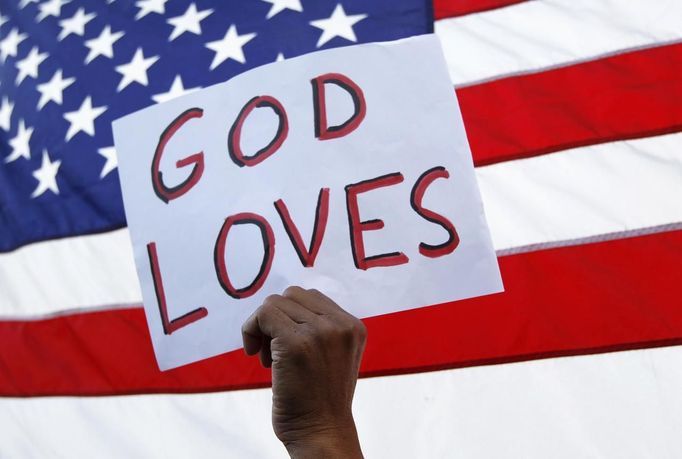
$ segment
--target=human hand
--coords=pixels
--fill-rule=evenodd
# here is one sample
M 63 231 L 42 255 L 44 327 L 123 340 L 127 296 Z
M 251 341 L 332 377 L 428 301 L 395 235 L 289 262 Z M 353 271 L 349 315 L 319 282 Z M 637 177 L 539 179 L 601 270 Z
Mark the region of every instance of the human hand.
M 275 433 L 284 444 L 292 457 L 299 458 L 341 457 L 346 458 L 362 457 L 351 407 L 366 335 L 364 324 L 317 290 L 306 290 L 299 287 L 289 287 L 280 295 L 270 295 L 242 326 L 242 332 L 245 352 L 249 355 L 259 354 L 264 367 L 272 367 L 272 381 L 273 399 L 272 420 Z

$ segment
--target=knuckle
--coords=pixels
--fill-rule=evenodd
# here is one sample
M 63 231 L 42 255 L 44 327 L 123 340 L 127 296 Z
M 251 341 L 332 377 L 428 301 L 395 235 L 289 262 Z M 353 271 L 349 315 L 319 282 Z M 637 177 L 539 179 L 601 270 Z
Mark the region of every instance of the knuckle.
M 271 307 L 275 304 L 281 300 L 281 296 L 277 294 L 271 294 L 266 297 L 263 302 L 262 307 Z
M 355 345 L 360 345 L 365 343 L 367 332 L 366 327 L 362 321 L 353 317 L 351 320 L 345 321 L 343 326 L 340 328 L 344 342 Z
M 283 296 L 290 297 L 294 296 L 299 295 L 304 292 L 305 292 L 305 290 L 298 286 L 289 286 L 284 290 L 283 295 Z
M 355 337 L 356 333 L 356 328 L 354 323 L 347 321 L 349 322 L 344 322 L 338 326 L 337 330 L 339 335 L 345 339 L 350 339 Z
M 265 299 L 262 305 L 257 309 L 256 314 L 261 317 L 268 316 L 268 317 L 275 313 L 279 299 L 274 296 L 276 295 L 271 295 Z
M 328 302 L 337 306 L 339 306 L 337 304 L 321 291 L 317 289 L 313 288 L 308 290 L 308 294 L 315 298 L 318 301 L 324 302 Z

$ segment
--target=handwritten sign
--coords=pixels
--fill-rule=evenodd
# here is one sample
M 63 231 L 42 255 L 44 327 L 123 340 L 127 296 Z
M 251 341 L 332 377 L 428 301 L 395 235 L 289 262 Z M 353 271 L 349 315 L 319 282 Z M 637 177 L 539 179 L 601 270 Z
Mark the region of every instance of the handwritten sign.
M 472 160 L 455 94 L 449 79 L 438 39 L 431 35 L 382 44 L 370 44 L 324 51 L 254 69 L 229 81 L 141 111 L 113 123 L 124 200 L 148 322 L 159 367 L 165 370 L 242 347 L 239 327 L 268 294 L 281 293 L 289 284 L 322 290 L 355 316 L 366 317 L 499 292 L 502 285 L 474 174 Z

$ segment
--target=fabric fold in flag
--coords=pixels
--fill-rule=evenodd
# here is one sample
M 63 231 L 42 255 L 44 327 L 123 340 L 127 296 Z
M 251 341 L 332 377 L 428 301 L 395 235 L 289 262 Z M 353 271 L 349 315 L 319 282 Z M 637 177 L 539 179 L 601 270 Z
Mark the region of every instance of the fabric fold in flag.
M 503 7 L 529 0 L 462 0 L 458 1 L 448 0 L 434 0 L 434 19 L 442 19 L 470 14 Z
M 435 31 L 442 41 L 452 80 L 456 87 L 498 79 L 502 77 L 540 71 L 608 57 L 630 51 L 680 42 L 682 38 L 679 20 L 682 15 L 682 4 L 673 0 L 656 1 L 632 0 L 616 4 L 609 0 L 534 0 L 475 14 L 436 21 Z
M 583 146 L 611 141 L 653 136 L 682 130 L 682 44 L 674 44 L 635 51 L 555 69 L 505 78 L 461 88 L 457 90 L 475 164 L 479 166 Z
M 476 173 L 497 254 L 563 244 L 567 241 L 595 241 L 605 234 L 628 235 L 647 232 L 649 228 L 671 227 L 682 222 L 682 202 L 668 197 L 682 195 L 682 181 L 678 178 L 682 159 L 678 146 L 682 140 L 682 133 L 626 141 L 610 142 L 476 168 Z M 142 300 L 133 260 L 128 229 L 122 229 L 114 232 L 69 238 L 30 245 L 0 256 L 0 318 L 32 319 L 76 309 L 111 309 L 140 304 Z M 23 287 L 34 284 L 35 279 L 41 279 L 41 289 Z
M 679 281 L 682 271 L 678 255 L 682 249 L 682 229 L 588 244 L 583 244 L 499 257 L 500 267 L 505 283 L 506 293 L 365 319 L 370 335 L 361 370 L 362 376 L 373 376 L 618 350 L 682 344 L 682 320 L 676 300 L 682 293 Z M 240 350 L 165 372 L 157 370 L 143 309 L 137 308 L 72 314 L 37 321 L 0 321 L 0 396 L 93 395 L 174 392 L 199 392 L 268 386 L 270 373 Z M 408 337 L 394 333 L 406 327 L 414 331 Z M 646 304 L 651 314 L 642 315 L 641 304 Z M 546 277 L 545 272 L 559 272 L 562 276 Z

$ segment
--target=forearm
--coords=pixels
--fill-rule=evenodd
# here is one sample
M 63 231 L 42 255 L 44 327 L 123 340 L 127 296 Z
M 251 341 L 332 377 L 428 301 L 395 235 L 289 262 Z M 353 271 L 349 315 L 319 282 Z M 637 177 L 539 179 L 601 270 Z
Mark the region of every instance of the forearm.
M 274 431 L 293 459 L 324 458 L 363 458 L 352 413 L 352 401 L 366 338 L 366 329 L 362 322 L 345 311 L 340 306 L 318 291 L 289 286 L 282 295 L 270 295 L 256 311 L 244 323 L 242 330 L 245 352 L 250 355 L 260 354 L 263 365 L 272 368 L 272 380 L 273 400 L 272 419 Z
M 291 458 L 296 459 L 337 459 L 362 459 L 363 457 L 356 429 L 354 423 L 342 428 L 329 429 L 305 435 L 298 439 L 285 442 L 285 446 Z

